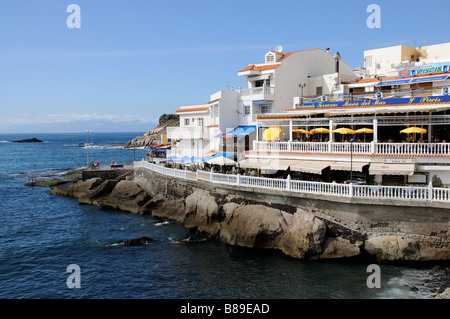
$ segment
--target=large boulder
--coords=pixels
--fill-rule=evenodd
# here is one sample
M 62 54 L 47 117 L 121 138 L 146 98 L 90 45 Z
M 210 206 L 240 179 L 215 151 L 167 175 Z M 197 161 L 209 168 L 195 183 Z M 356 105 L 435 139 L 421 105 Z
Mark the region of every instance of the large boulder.
M 73 183 L 70 183 L 57 186 L 50 190 L 50 194 L 54 195 L 69 196 L 78 198 L 83 196 L 90 191 L 102 184 L 103 179 L 99 178 L 93 178 L 85 181 L 80 180 Z
M 255 248 L 278 248 L 280 240 L 287 227 L 287 224 L 282 212 L 278 209 L 273 208 L 261 205 L 248 205 L 236 207 L 231 205 L 227 207 L 228 212 L 226 212 L 225 218 L 220 224 L 220 240 L 226 244 Z
M 162 194 L 157 194 L 151 199 L 141 208 L 140 212 L 141 214 L 150 213 L 154 217 L 164 219 L 173 220 L 182 223 L 185 217 L 185 206 L 183 198 L 173 199 L 168 199 L 161 195 Z
M 361 251 L 360 248 L 363 242 L 357 242 L 353 243 L 349 240 L 344 238 L 338 237 L 332 238 L 334 237 L 326 237 L 323 244 L 323 251 L 316 257 L 319 259 L 328 259 L 343 258 L 347 258 L 359 256 Z
M 109 195 L 113 189 L 114 189 L 118 182 L 117 180 L 104 180 L 101 184 L 84 192 L 80 194 L 78 198 L 79 202 L 84 203 L 91 204 L 97 201 L 102 197 Z
M 108 207 L 115 209 L 123 210 L 136 213 L 139 213 L 140 210 L 151 197 L 140 187 L 132 181 L 124 180 L 118 182 L 109 195 L 103 197 L 97 201 L 92 202 L 101 206 Z
M 185 212 L 184 223 L 185 227 L 199 234 L 205 235 L 209 237 L 217 237 L 219 230 L 219 206 L 216 202 L 214 197 L 207 192 L 198 190 L 195 191 L 185 199 Z
M 322 251 L 326 230 L 326 226 L 324 222 L 311 213 L 301 209 L 297 209 L 296 213 L 289 219 L 289 226 L 285 235 L 281 242 L 280 249 L 287 255 L 297 258 L 308 258 L 320 254 Z
M 379 261 L 427 261 L 450 260 L 450 249 L 446 241 L 438 237 L 407 234 L 387 234 L 370 237 L 366 240 L 363 247 L 366 252 L 375 259 Z

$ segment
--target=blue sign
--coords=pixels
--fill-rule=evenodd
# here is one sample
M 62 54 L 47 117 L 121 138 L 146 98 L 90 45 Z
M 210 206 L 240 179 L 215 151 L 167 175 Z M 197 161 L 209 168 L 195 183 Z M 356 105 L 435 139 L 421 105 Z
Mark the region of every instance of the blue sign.
M 327 108 L 364 107 L 389 106 L 389 105 L 406 104 L 431 103 L 435 103 L 450 102 L 450 95 L 442 95 L 440 96 L 414 97 L 406 98 L 396 98 L 373 100 L 368 100 L 348 101 L 326 102 L 319 102 L 299 104 L 295 105 L 296 109 Z
M 403 68 L 399 68 L 399 78 L 402 78 L 408 76 L 414 76 L 422 74 L 428 74 L 442 72 L 446 73 L 450 71 L 450 63 L 433 63 L 435 64 L 430 64 L 418 66 Z

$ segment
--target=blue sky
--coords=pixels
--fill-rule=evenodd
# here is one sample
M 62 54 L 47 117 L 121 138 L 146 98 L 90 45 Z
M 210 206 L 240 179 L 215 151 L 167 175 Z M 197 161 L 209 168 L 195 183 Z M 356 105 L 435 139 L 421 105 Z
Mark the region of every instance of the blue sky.
M 207 102 L 210 95 L 231 85 L 236 88 L 245 84 L 236 72 L 249 64 L 263 62 L 265 53 L 279 45 L 283 46 L 285 52 L 313 48 L 331 48 L 331 53 L 339 51 L 344 61 L 355 67 L 362 66 L 364 50 L 401 44 L 413 46 L 449 42 L 448 8 L 448 1 L 366 1 L 362 0 L 342 1 L 289 1 L 243 0 L 214 1 L 179 0 L 165 1 L 141 0 L 38 0 L 1 0 L 0 5 L 0 133 L 21 132 L 84 132 L 85 128 L 103 132 L 122 131 L 143 132 L 153 129 L 162 113 L 172 113 L 180 106 Z M 372 3 L 379 5 L 381 12 L 381 29 L 367 28 L 367 6 Z M 65 10 L 72 2 L 81 8 L 81 28 L 68 29 L 66 21 L 70 14 Z

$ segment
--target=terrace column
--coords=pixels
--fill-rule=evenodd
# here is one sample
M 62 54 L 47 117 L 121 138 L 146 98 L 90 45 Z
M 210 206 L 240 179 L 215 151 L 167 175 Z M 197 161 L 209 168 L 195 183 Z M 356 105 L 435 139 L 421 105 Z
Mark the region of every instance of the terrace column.
M 432 129 L 431 120 L 432 116 L 432 112 L 430 110 L 429 114 L 428 129 L 428 143 L 433 143 Z
M 332 134 L 333 127 L 333 122 L 330 118 L 329 123 L 329 141 L 330 143 L 334 142 L 333 139 L 333 132 Z
M 293 133 L 292 120 L 290 120 L 289 123 L 289 141 L 292 141 L 293 137 Z
M 377 129 L 378 131 L 377 119 L 375 119 L 377 118 L 373 119 L 373 139 L 374 143 L 377 143 L 378 139 L 378 134 L 376 133 L 378 133 Z

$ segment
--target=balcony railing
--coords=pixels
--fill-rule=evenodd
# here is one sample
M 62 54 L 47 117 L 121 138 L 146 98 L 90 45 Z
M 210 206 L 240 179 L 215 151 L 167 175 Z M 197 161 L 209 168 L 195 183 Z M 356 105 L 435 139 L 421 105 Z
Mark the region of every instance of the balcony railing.
M 180 139 L 198 139 L 200 138 L 205 139 L 209 139 L 207 128 L 203 126 L 186 126 L 184 127 L 167 127 L 167 137 L 170 139 L 175 139 L 173 140 Z
M 254 87 L 256 88 L 252 88 L 242 89 L 241 88 L 240 93 L 242 96 L 259 95 L 267 95 L 265 94 L 271 95 L 275 94 L 275 88 L 273 87 Z
M 289 176 L 285 179 L 257 177 L 249 176 L 215 173 L 199 170 L 195 172 L 164 167 L 143 161 L 133 163 L 135 168 L 143 168 L 168 176 L 176 178 L 196 181 L 200 180 L 216 184 L 232 185 L 240 187 L 248 187 L 261 192 L 265 189 L 284 191 L 294 193 L 329 195 L 339 197 L 349 197 L 371 199 L 395 199 L 409 201 L 427 201 L 450 202 L 450 189 L 434 187 L 430 185 L 422 187 L 414 186 L 395 186 L 373 185 L 340 184 L 297 180 L 292 180 Z
M 321 153 L 344 154 L 388 155 L 428 156 L 450 156 L 450 143 L 377 143 L 373 142 L 367 143 L 348 143 L 326 142 L 276 142 L 254 141 L 253 150 L 264 152 L 282 152 L 305 153 Z

